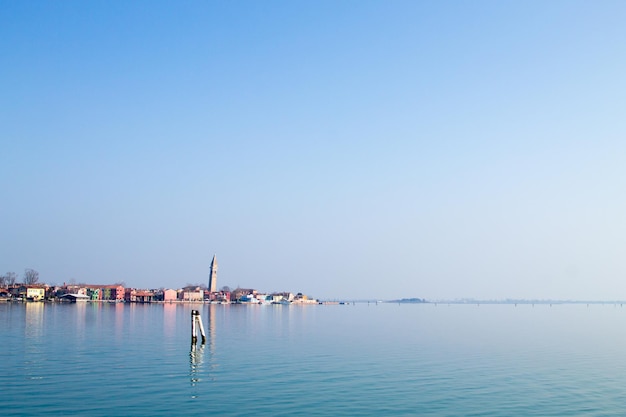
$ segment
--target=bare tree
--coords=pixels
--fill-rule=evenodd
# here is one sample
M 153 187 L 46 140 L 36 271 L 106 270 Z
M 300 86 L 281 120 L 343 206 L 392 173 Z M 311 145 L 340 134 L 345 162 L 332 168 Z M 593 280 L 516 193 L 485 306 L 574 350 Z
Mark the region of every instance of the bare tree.
M 193 283 L 186 283 L 188 284 L 184 287 L 187 288 L 199 288 L 206 291 L 207 287 L 205 284 Z
M 9 286 L 14 285 L 17 280 L 17 274 L 13 272 L 7 272 L 6 274 L 1 277 L 2 285 L 3 286 Z
M 32 269 L 25 269 L 24 276 L 24 284 L 29 285 L 36 284 L 39 280 L 39 273 L 36 271 Z

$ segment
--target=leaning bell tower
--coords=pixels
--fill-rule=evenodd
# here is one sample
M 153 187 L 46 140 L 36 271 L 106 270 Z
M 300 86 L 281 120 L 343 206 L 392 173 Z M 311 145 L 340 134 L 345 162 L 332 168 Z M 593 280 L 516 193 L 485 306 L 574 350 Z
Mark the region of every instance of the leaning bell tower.
M 216 292 L 217 290 L 217 274 L 218 266 L 216 258 L 216 254 L 214 256 L 211 263 L 210 270 L 210 275 L 208 285 L 208 290 L 211 292 Z

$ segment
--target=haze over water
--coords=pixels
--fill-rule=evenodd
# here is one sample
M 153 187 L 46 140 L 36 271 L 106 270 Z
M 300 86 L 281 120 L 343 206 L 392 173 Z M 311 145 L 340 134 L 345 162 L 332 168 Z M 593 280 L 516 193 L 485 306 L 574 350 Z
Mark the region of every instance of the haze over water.
M 622 415 L 626 397 L 626 310 L 618 305 L 480 305 L 432 305 L 363 304 L 340 306 L 289 306 L 81 304 L 0 303 L 0 356 L 0 384 L 3 388 L 3 415 L 126 415 L 130 416 L 175 415 L 292 415 L 300 412 L 306 415 L 575 416 Z M 206 344 L 190 345 L 190 309 L 200 309 L 208 337 Z

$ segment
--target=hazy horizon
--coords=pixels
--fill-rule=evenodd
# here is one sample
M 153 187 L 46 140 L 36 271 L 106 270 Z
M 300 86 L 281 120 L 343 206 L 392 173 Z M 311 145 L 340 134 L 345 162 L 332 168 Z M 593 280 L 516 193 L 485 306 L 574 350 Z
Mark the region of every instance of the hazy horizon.
M 626 298 L 625 222 L 626 88 L 626 3 L 616 1 L 434 2 L 397 1 L 233 2 L 102 1 L 22 2 L 0 0 L 1 93 L 0 98 L 0 187 L 4 201 L 0 209 L 0 273 L 34 268 L 43 282 L 123 282 L 132 287 L 176 287 L 208 281 L 210 261 L 215 253 L 219 264 L 218 287 L 252 287 L 267 291 L 298 291 L 323 299 L 463 298 L 490 299 L 515 298 L 605 300 Z

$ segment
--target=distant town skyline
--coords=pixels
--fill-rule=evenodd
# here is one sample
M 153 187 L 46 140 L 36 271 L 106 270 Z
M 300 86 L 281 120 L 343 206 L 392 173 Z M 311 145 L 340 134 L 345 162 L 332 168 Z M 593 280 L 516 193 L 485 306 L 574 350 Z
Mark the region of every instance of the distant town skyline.
M 0 207 L 0 273 L 33 268 L 45 282 L 124 282 L 137 288 L 207 283 L 211 254 L 220 254 L 220 285 L 262 288 L 270 292 L 293 288 L 321 298 L 390 299 L 404 296 L 431 299 L 613 299 L 626 297 L 625 240 L 626 122 L 622 114 L 626 104 L 625 3 L 612 1 L 436 2 L 397 1 L 225 2 L 132 1 L 128 2 L 0 2 L 0 46 L 5 64 L 0 69 L 0 187 L 4 202 Z

